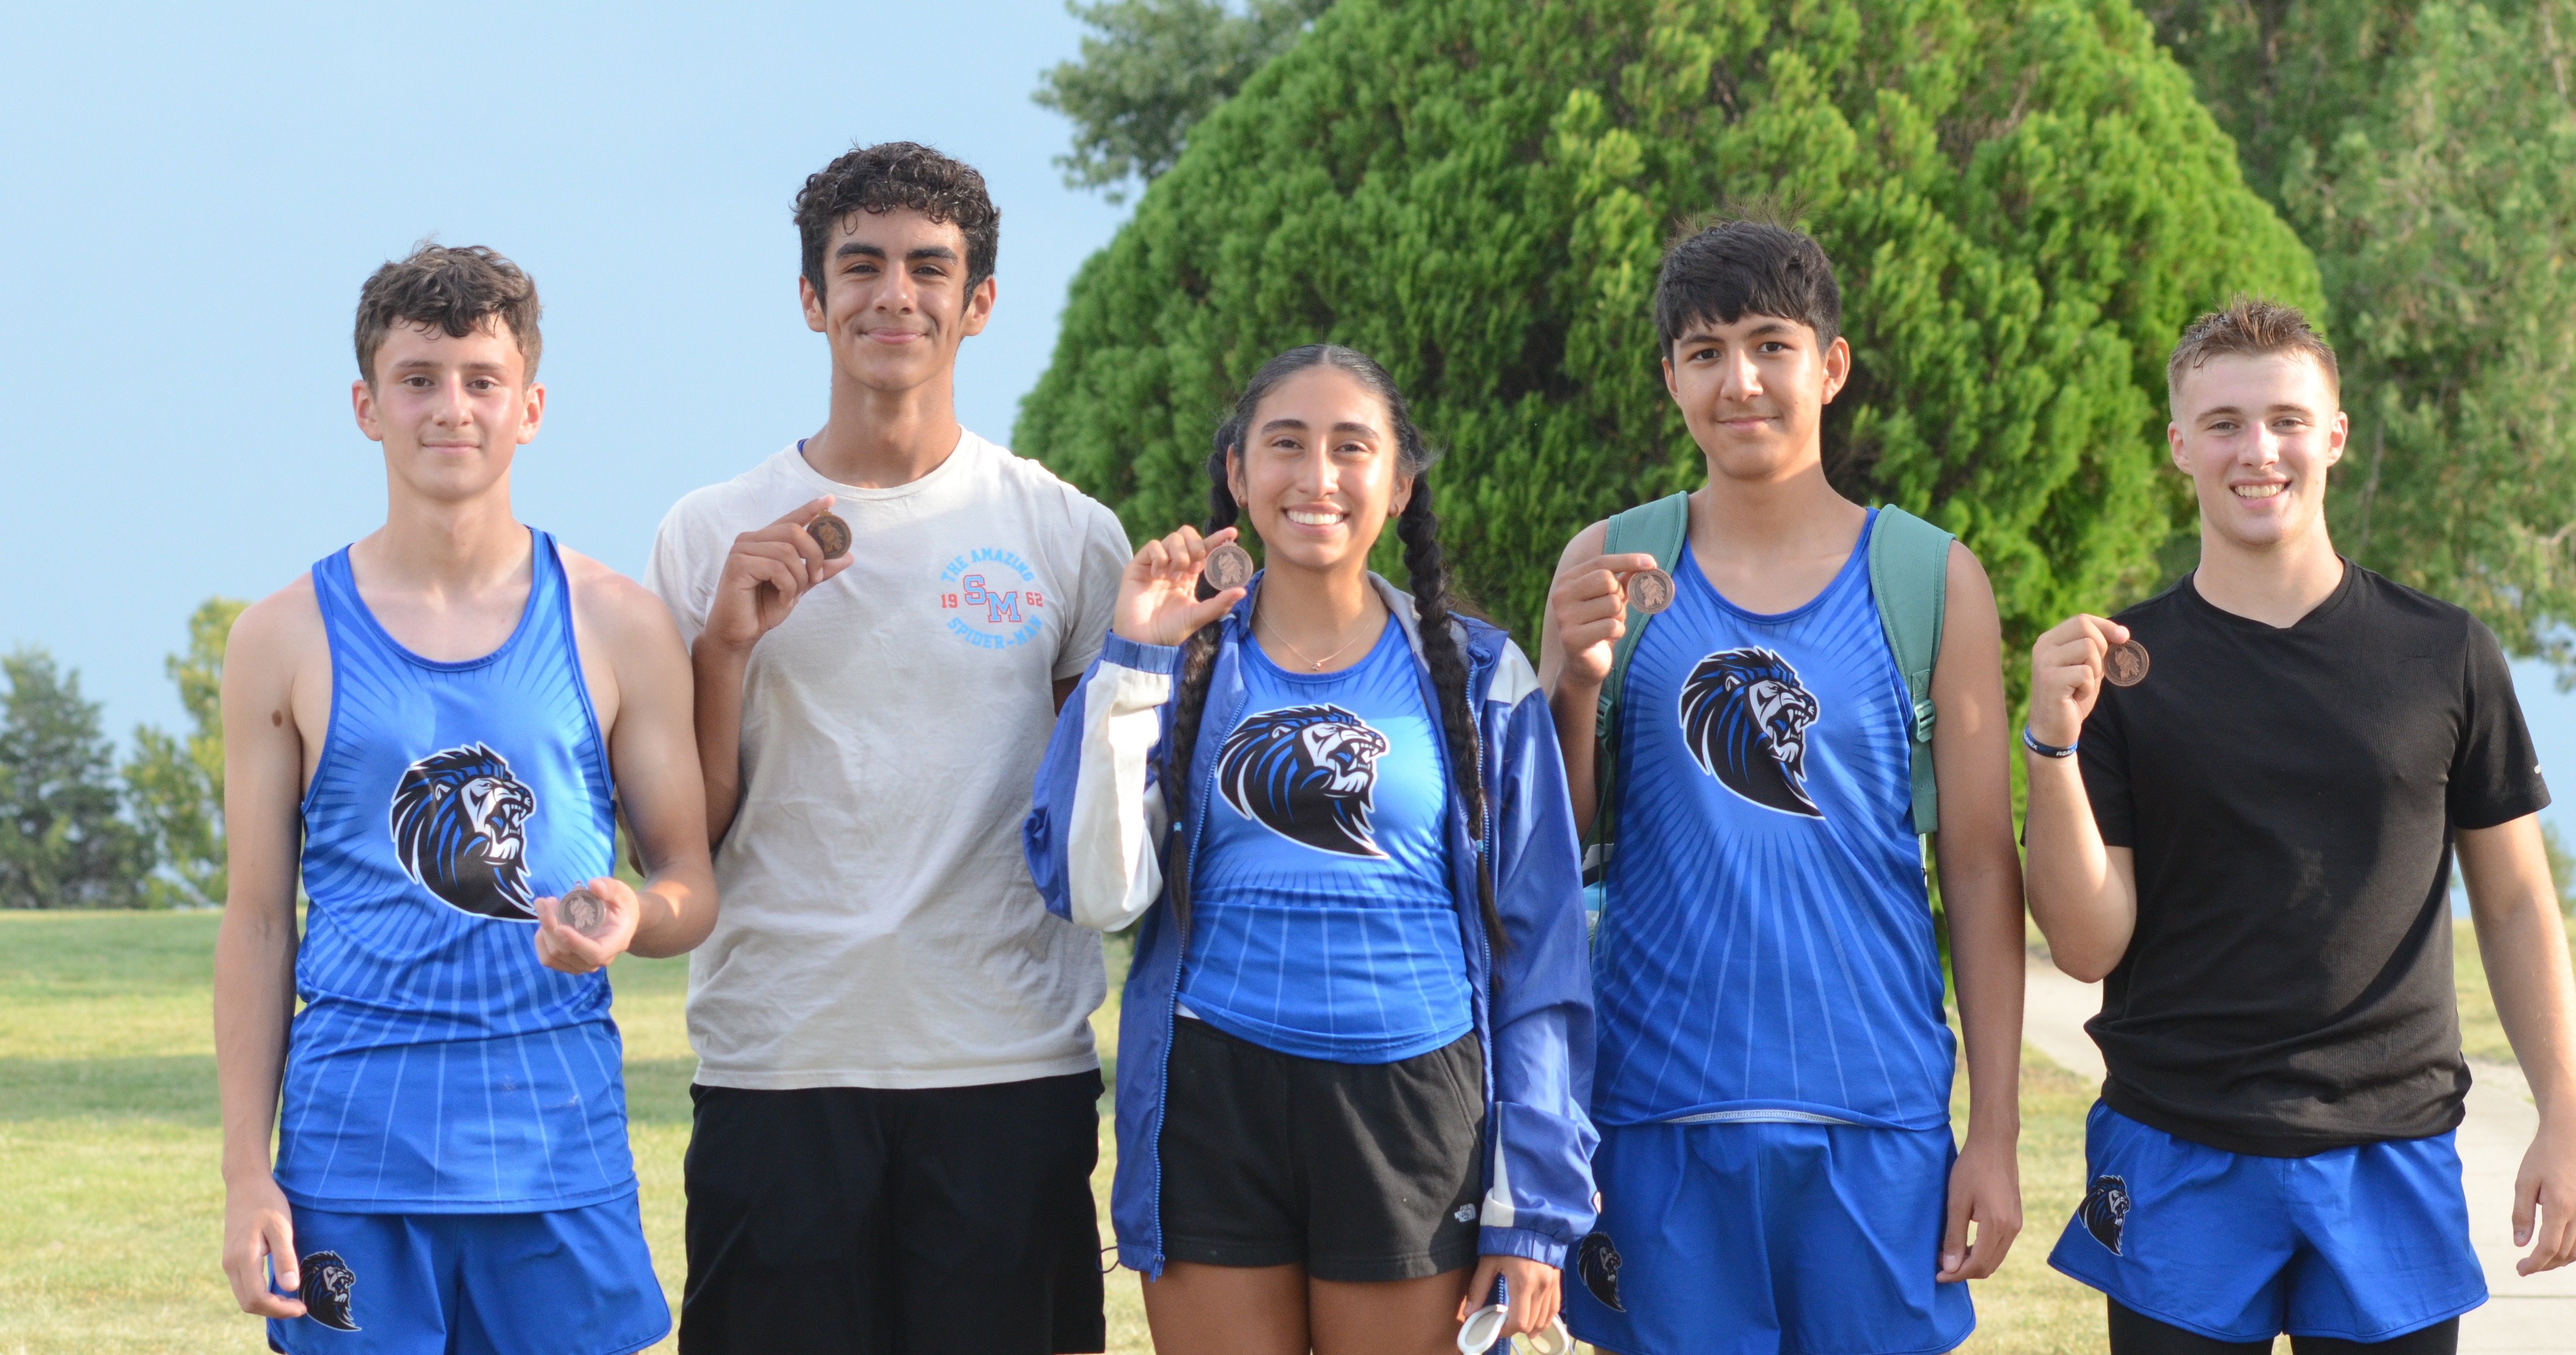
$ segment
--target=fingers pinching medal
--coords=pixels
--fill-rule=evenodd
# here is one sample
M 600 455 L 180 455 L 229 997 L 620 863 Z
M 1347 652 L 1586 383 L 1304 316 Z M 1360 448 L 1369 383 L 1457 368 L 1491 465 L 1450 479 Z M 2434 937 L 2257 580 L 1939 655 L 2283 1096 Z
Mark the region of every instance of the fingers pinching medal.
M 1201 578 L 1217 593 L 1248 586 L 1255 571 L 1254 561 L 1247 551 L 1232 542 L 1225 542 L 1210 551 L 1202 565 Z
M 806 525 L 806 530 L 821 549 L 825 560 L 838 559 L 849 551 L 852 541 L 852 533 L 846 522 L 833 513 L 826 512 L 819 515 Z
M 1624 584 L 1629 605 L 1648 615 L 1658 614 L 1670 606 L 1675 598 L 1675 585 L 1671 575 L 1661 568 L 1650 568 L 1630 575 Z
M 601 939 L 607 931 L 607 910 L 604 900 L 584 886 L 578 886 L 563 895 L 559 901 L 559 917 L 563 924 L 593 940 Z
M 2137 685 L 2146 678 L 2150 665 L 2150 657 L 2145 647 L 2134 638 L 2110 648 L 2105 657 L 2105 677 L 2111 684 L 2125 688 Z

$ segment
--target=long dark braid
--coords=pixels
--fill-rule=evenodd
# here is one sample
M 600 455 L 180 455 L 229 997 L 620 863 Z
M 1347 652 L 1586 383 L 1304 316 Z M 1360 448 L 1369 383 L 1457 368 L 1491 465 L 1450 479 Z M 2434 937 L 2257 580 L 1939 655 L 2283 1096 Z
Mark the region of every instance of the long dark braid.
M 1169 838 L 1164 855 L 1166 880 L 1175 926 L 1187 919 L 1191 866 L 1185 828 L 1190 791 L 1190 763 L 1202 721 L 1223 619 L 1222 615 L 1184 640 L 1176 674 L 1177 696 L 1173 729 L 1165 750 L 1161 780 L 1169 821 Z M 1210 535 L 1236 522 L 1240 511 L 1230 489 L 1226 463 L 1256 400 L 1250 393 L 1216 434 L 1216 447 L 1209 460 L 1209 515 L 1202 534 Z M 1203 577 L 1196 586 L 1201 600 L 1214 595 Z
M 1467 694 L 1468 669 L 1459 646 L 1450 574 L 1437 535 L 1437 519 L 1427 473 L 1436 458 L 1410 417 L 1406 403 L 1385 369 L 1362 353 L 1337 345 L 1316 344 L 1290 350 L 1266 362 L 1247 385 L 1230 416 L 1217 431 L 1207 464 L 1210 514 L 1203 533 L 1211 534 L 1238 521 L 1240 510 L 1230 488 L 1229 468 L 1260 401 L 1296 372 L 1327 364 L 1356 378 L 1385 402 L 1398 444 L 1399 473 L 1412 481 L 1411 496 L 1397 521 L 1424 660 L 1433 679 L 1456 793 L 1466 810 L 1479 854 L 1475 864 L 1482 921 L 1490 944 L 1499 952 L 1506 940 L 1494 899 L 1490 865 L 1481 854 L 1487 806 L 1479 771 L 1477 724 Z M 1203 718 L 1222 618 L 1193 634 L 1184 644 L 1177 675 L 1178 690 L 1173 730 L 1165 752 L 1162 781 L 1171 827 L 1164 871 L 1177 922 L 1187 917 L 1190 863 L 1184 827 L 1190 794 L 1189 765 Z M 1200 596 L 1211 596 L 1202 580 Z
M 1479 771 L 1477 726 L 1467 693 L 1468 671 L 1453 621 L 1450 575 L 1437 536 L 1437 521 L 1426 470 L 1415 473 L 1411 497 L 1396 524 L 1416 610 L 1421 649 L 1437 695 L 1455 789 L 1468 812 L 1472 837 L 1481 845 L 1475 865 L 1481 915 L 1490 945 L 1499 954 L 1507 941 L 1494 897 L 1490 863 L 1481 852 L 1487 805 Z M 1389 401 L 1408 440 L 1417 435 L 1392 396 Z

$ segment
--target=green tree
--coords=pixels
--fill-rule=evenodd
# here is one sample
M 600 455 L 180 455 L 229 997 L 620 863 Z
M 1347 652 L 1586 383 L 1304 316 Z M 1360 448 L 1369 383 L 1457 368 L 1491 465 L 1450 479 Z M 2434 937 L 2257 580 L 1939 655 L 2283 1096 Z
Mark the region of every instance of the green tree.
M 1177 161 L 1192 125 L 1239 89 L 1254 71 L 1288 45 L 1333 0 L 1252 0 L 1240 11 L 1223 0 L 1103 0 L 1087 5 L 1067 0 L 1067 9 L 1097 33 L 1083 38 L 1080 59 L 1061 63 L 1045 74 L 1033 100 L 1072 119 L 1076 127 L 1073 154 L 1055 157 L 1069 187 L 1105 189 L 1110 202 L 1124 202 L 1127 183 L 1148 183 Z
M 2488 5 L 2411 0 L 2169 0 L 2148 10 L 2221 124 L 2237 139 L 2248 183 L 2275 203 L 2315 253 L 2327 294 L 2354 434 L 2331 485 L 2330 512 L 2339 546 L 2368 567 L 2474 609 L 2516 653 L 2548 655 L 2564 674 L 2575 673 L 2576 538 L 2576 98 L 2570 98 L 2576 0 L 2500 0 Z
M 223 830 L 224 744 L 220 705 L 223 656 L 231 626 L 247 603 L 215 596 L 205 602 L 190 616 L 188 651 L 167 656 L 164 668 L 176 685 L 192 728 L 177 737 L 152 726 L 137 725 L 134 756 L 124 766 L 128 802 L 137 821 L 154 842 L 162 869 L 146 881 L 147 896 L 154 907 L 220 905 L 226 897 L 227 877 Z
M 2184 321 L 2241 287 L 2313 305 L 2319 285 L 2305 249 L 2240 179 L 2233 151 L 2133 9 L 2114 0 L 1346 0 L 1193 130 L 1188 150 L 1072 285 L 1052 366 L 1022 406 L 1015 442 L 1114 506 L 1138 537 L 1202 516 L 1207 438 L 1241 380 L 1276 350 L 1321 338 L 1351 344 L 1386 363 L 1449 456 L 1432 481 L 1466 583 L 1504 623 L 1533 635 L 1557 552 L 1585 521 L 1703 477 L 1702 461 L 1661 387 L 1648 301 L 1661 248 L 1677 225 L 1729 199 L 1766 194 L 1790 203 L 1838 262 L 1858 375 L 1827 423 L 1828 473 L 1852 495 L 1901 504 L 1961 533 L 1988 564 L 2015 645 L 2072 610 L 2122 602 L 2154 579 L 2154 552 L 2188 511 L 2186 491 L 2163 467 L 2163 360 Z
M 143 904 L 142 880 L 152 867 L 150 840 L 120 817 L 110 744 L 99 733 L 99 704 L 81 699 L 77 674 L 63 674 L 43 649 L 23 648 L 0 659 L 9 687 L 0 715 L 0 906 L 29 908 L 134 907 Z

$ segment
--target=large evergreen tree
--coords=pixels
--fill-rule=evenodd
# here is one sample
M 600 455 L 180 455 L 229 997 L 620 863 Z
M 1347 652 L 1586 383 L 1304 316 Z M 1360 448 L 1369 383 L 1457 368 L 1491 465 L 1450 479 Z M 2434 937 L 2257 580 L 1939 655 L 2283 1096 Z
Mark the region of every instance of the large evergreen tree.
M 99 705 L 81 698 L 77 674 L 64 675 L 42 649 L 21 649 L 0 660 L 9 687 L 0 709 L 0 906 L 33 908 L 134 907 L 143 902 L 142 882 L 152 865 L 148 839 L 120 817 L 110 746 L 99 732 Z
M 2493 0 L 2485 5 L 2413 0 L 2150 0 L 2148 12 L 2223 127 L 2237 139 L 2248 183 L 2276 204 L 2313 250 L 2324 278 L 2354 431 L 2329 502 L 2338 545 L 2367 566 L 2475 609 L 2517 653 L 2547 653 L 2567 672 L 2576 660 L 2576 394 L 2576 0 Z
M 247 604 L 218 596 L 207 600 L 190 616 L 188 652 L 168 655 L 164 668 L 177 686 L 191 728 L 176 736 L 151 726 L 136 726 L 134 756 L 124 768 L 129 802 L 135 817 L 152 840 L 163 869 L 146 881 L 147 896 L 154 906 L 219 905 L 225 901 L 228 879 L 223 831 L 224 743 L 220 704 L 223 656 L 231 625 Z
M 1187 150 L 1074 282 L 1052 367 L 1023 405 L 1016 443 L 1113 505 L 1139 537 L 1201 516 L 1207 439 L 1240 380 L 1276 350 L 1327 337 L 1369 351 L 1390 367 L 1449 456 L 1432 478 L 1465 581 L 1506 624 L 1532 635 L 1558 550 L 1585 521 L 1702 477 L 1701 460 L 1661 387 L 1648 304 L 1659 250 L 1677 225 L 1734 197 L 1785 201 L 1838 260 L 1858 376 L 1828 421 L 1829 472 L 1850 494 L 1902 504 L 1962 533 L 1989 564 L 2014 644 L 2070 611 L 2127 601 L 2154 576 L 2154 554 L 2187 507 L 2163 460 L 2163 359 L 2184 321 L 2240 288 L 2314 305 L 2319 287 L 2306 251 L 2240 179 L 2233 152 L 2134 9 L 2111 0 L 1344 0 L 1191 131 Z

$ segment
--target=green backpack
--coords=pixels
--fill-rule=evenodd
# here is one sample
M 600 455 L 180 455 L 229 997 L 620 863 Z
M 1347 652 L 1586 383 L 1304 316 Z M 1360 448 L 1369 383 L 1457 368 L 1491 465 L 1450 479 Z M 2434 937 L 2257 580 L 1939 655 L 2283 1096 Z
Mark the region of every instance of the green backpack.
M 1910 733 L 1911 815 L 1918 836 L 1938 831 L 1938 801 L 1930 744 L 1935 714 L 1930 688 L 1942 630 L 1947 562 L 1952 535 L 1897 507 L 1881 507 L 1869 542 L 1867 563 L 1879 620 L 1912 700 L 1913 722 Z M 1652 617 L 1631 606 L 1599 699 L 1594 766 L 1596 794 L 1593 824 L 1585 838 L 1584 881 L 1594 889 L 1589 904 L 1597 915 L 1599 886 L 1615 847 L 1617 718 L 1629 660 Z M 1688 531 L 1687 492 L 1679 492 L 1612 516 L 1608 521 L 1605 554 L 1646 553 L 1669 573 L 1678 562 Z

